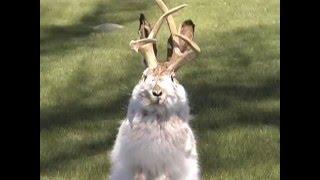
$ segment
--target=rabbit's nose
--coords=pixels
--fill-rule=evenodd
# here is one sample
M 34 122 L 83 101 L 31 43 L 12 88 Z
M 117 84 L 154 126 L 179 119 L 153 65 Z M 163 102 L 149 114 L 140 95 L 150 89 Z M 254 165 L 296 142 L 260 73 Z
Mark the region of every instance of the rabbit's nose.
M 153 91 L 152 93 L 153 95 L 158 97 L 162 95 L 162 91 L 156 92 L 158 91 Z
M 161 96 L 162 95 L 162 91 L 160 87 L 161 86 L 156 85 L 155 86 L 152 90 L 152 94 L 157 97 Z

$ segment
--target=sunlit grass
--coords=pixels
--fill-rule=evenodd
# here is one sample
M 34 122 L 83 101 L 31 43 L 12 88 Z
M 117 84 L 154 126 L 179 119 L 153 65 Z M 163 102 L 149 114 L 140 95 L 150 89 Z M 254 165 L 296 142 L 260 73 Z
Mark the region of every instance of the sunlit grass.
M 87 0 L 41 0 L 40 39 L 40 76 L 41 80 L 40 103 L 41 110 L 40 169 L 41 179 L 107 179 L 109 171 L 109 163 L 108 154 L 112 147 L 120 120 L 124 118 L 131 90 L 137 82 L 143 69 L 140 56 L 129 49 L 129 40 L 137 38 L 138 18 L 140 12 L 144 12 L 150 22 L 155 22 L 161 13 L 154 1 L 142 0 Z M 188 92 L 192 111 L 195 117 L 191 124 L 197 136 L 201 168 L 203 179 L 279 179 L 279 141 L 280 137 L 279 132 L 280 63 L 279 50 L 279 1 L 275 0 L 184 0 L 167 1 L 168 6 L 172 7 L 184 3 L 190 4 L 175 16 L 176 23 L 191 18 L 196 24 L 196 40 L 203 51 L 196 62 L 181 69 L 178 75 L 179 80 Z M 106 22 L 117 23 L 124 26 L 122 30 L 106 33 L 100 33 L 93 31 L 92 27 Z M 160 59 L 166 57 L 166 40 L 169 33 L 165 25 L 160 31 L 158 49 Z

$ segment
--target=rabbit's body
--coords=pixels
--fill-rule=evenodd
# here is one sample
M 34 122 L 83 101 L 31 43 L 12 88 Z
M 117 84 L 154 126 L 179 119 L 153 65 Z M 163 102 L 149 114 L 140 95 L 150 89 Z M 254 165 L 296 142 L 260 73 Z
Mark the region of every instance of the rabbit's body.
M 186 63 L 194 59 L 201 50 L 193 40 L 195 26 L 191 20 L 185 20 L 180 27 L 178 33 L 171 14 L 185 7 L 185 4 L 169 10 L 162 0 L 155 0 L 158 5 L 164 14 L 159 19 L 152 28 L 145 18 L 143 14 L 140 15 L 140 24 L 139 29 L 140 39 L 131 41 L 130 45 L 133 50 L 142 54 L 144 58 L 144 62 L 147 67 L 143 74 L 141 79 L 134 89 L 128 106 L 127 117 L 121 124 L 111 156 L 112 165 L 110 179 L 113 180 L 185 180 L 198 180 L 199 176 L 198 157 L 196 147 L 196 141 L 189 125 L 190 115 L 188 101 L 186 93 L 184 89 L 175 78 L 175 72 Z M 166 17 L 171 34 L 169 38 L 167 60 L 164 64 L 157 61 L 156 53 L 155 37 L 158 32 L 161 25 Z
M 123 121 L 119 131 L 115 147 L 112 153 L 113 162 L 119 166 L 124 167 L 130 171 L 130 173 L 115 175 L 113 179 L 133 179 L 137 172 L 141 172 L 145 178 L 151 180 L 162 177 L 168 179 L 191 179 L 195 180 L 198 174 L 197 156 L 195 140 L 192 132 L 187 122 L 176 117 L 172 117 L 167 121 L 150 120 L 150 117 L 146 117 L 146 119 L 142 118 L 136 120 L 137 122 L 130 124 L 128 120 Z M 123 178 L 123 175 L 128 176 L 126 175 L 132 176 L 129 178 Z M 115 176 L 121 176 L 122 178 L 116 178 Z M 191 178 L 186 178 L 188 176 Z
M 147 69 L 143 75 L 149 77 L 141 80 L 134 89 L 132 95 L 128 108 L 127 119 L 122 122 L 119 131 L 114 148 L 111 155 L 113 166 L 113 173 L 111 177 L 112 180 L 127 180 L 132 179 L 139 172 L 148 179 L 152 180 L 160 177 L 172 180 L 196 180 L 198 176 L 198 170 L 196 146 L 196 142 L 192 131 L 189 125 L 190 116 L 188 102 L 184 88 L 176 81 L 172 80 L 170 75 L 165 73 L 161 75 L 161 67 L 154 70 Z M 161 104 L 153 103 L 149 95 L 154 86 L 158 85 L 164 90 L 160 100 Z M 122 168 L 129 172 L 124 173 Z

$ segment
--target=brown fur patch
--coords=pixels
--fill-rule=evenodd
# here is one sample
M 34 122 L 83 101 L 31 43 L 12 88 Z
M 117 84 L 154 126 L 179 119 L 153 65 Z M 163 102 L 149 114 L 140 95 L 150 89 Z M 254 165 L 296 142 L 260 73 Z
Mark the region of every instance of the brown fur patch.
M 168 70 L 168 63 L 166 62 L 164 63 L 158 63 L 158 66 L 152 70 L 152 73 L 156 76 L 167 75 L 172 73 Z

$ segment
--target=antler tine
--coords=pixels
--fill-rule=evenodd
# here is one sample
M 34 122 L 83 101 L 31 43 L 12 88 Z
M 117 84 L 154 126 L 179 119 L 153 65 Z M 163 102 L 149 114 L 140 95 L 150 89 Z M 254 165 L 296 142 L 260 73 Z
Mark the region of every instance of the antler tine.
M 173 18 L 170 14 L 166 19 L 167 19 L 167 23 L 169 27 L 170 33 L 173 34 L 177 34 L 177 30 L 176 23 L 175 23 Z M 157 3 L 162 12 L 166 12 L 168 11 L 168 7 L 167 6 L 163 1 L 164 0 L 155 0 Z M 173 48 L 173 52 L 176 52 L 178 49 L 179 44 L 179 40 L 178 37 L 174 36 L 172 36 L 173 43 L 172 41 L 173 45 L 174 44 Z M 187 4 L 185 4 L 183 5 L 187 6 Z
M 187 37 L 181 34 L 173 34 L 173 36 L 176 36 L 185 41 L 196 53 L 200 53 L 201 52 L 200 48 L 195 42 L 191 40 Z
M 145 58 L 147 61 L 148 67 L 153 68 L 154 68 L 157 66 L 157 62 L 155 54 L 153 48 L 152 43 L 156 43 L 156 39 L 154 39 L 156 36 L 162 24 L 164 18 L 173 13 L 185 7 L 187 5 L 180 5 L 164 13 L 158 20 L 155 24 L 150 33 L 148 37 L 144 39 L 134 40 L 131 41 L 129 45 L 130 45 L 131 48 L 137 52 L 139 51 Z
M 167 68 L 168 71 L 176 71 L 182 66 L 187 63 L 191 61 L 196 57 L 196 52 L 195 54 L 193 50 L 189 50 L 187 51 L 182 54 L 181 53 L 179 57 L 178 55 L 174 61 L 170 61 L 170 62 Z
M 164 13 L 158 20 L 154 26 L 148 37 L 148 38 L 152 38 L 155 37 L 159 30 L 162 24 L 164 18 L 169 17 L 167 16 L 171 16 L 171 14 L 187 6 L 188 5 L 185 4 L 178 6 L 169 10 L 165 12 Z
M 176 58 L 170 61 L 168 68 L 169 71 L 177 71 L 180 67 L 188 62 L 189 62 L 194 59 L 197 55 L 197 54 L 201 52 L 200 48 L 199 47 L 195 42 L 190 40 L 190 39 L 183 35 L 179 34 L 174 34 L 172 35 L 182 39 L 183 40 L 192 48 L 182 53 L 180 51 L 177 54 Z
M 177 30 L 176 25 L 172 16 L 170 15 L 166 17 L 167 23 L 169 27 L 169 31 L 170 29 L 171 34 L 177 34 Z M 166 5 L 163 1 L 164 0 L 155 0 L 162 12 L 164 13 L 168 11 L 168 7 Z M 177 37 L 172 37 L 173 39 L 173 44 L 177 44 L 178 46 L 179 42 Z M 184 4 L 184 6 L 187 6 L 187 4 Z
M 171 57 L 172 58 L 168 57 L 169 62 L 168 69 L 175 71 L 182 66 L 186 62 L 188 62 L 195 58 L 197 54 L 201 51 L 198 45 L 193 41 L 192 40 L 193 36 L 193 32 L 191 33 L 190 31 L 190 34 L 192 34 L 190 38 L 184 35 L 183 33 L 186 33 L 180 30 L 181 26 L 179 29 L 179 34 L 177 31 L 176 25 L 172 16 L 170 15 L 165 19 L 167 19 L 167 23 L 171 32 L 172 42 L 168 43 L 172 46 L 172 53 Z M 160 8 L 163 12 L 167 12 L 169 10 L 163 1 L 164 0 L 155 0 Z M 187 45 L 191 47 L 191 49 L 187 50 L 185 49 L 188 47 L 181 42 L 179 42 L 179 39 L 183 40 Z M 194 25 L 191 20 L 190 21 L 192 25 L 192 29 L 194 32 Z

